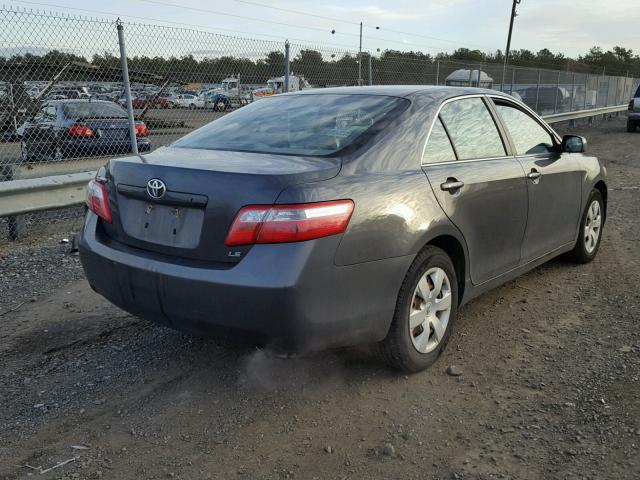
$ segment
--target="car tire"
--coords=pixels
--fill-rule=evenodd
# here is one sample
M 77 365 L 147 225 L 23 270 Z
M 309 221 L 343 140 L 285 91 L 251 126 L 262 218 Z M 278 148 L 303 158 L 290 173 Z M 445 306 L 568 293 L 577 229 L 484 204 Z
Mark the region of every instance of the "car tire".
M 215 110 L 221 112 L 222 112 L 226 111 L 227 107 L 227 106 L 226 102 L 222 101 L 217 101 L 215 105 Z
M 191 103 L 190 105 L 189 103 L 189 109 L 193 110 L 194 108 L 195 110 L 195 104 Z
M 406 372 L 416 372 L 426 369 L 434 363 L 443 351 L 450 337 L 457 313 L 458 301 L 458 285 L 455 269 L 449 256 L 442 250 L 434 246 L 427 246 L 415 259 L 406 275 L 399 292 L 394 315 L 389 331 L 385 339 L 377 345 L 379 355 L 385 363 L 396 369 Z M 448 309 L 438 309 L 446 306 L 448 301 Z M 442 278 L 439 288 L 436 283 Z
M 637 123 L 636 122 L 632 120 L 628 120 L 627 123 L 627 131 L 628 133 L 632 133 L 636 131 L 637 125 Z
M 591 262 L 597 254 L 600 245 L 605 218 L 605 213 L 604 204 L 601 192 L 594 188 L 591 193 L 584 212 L 581 219 L 579 233 L 574 249 L 568 254 L 568 258 L 575 263 L 582 264 Z

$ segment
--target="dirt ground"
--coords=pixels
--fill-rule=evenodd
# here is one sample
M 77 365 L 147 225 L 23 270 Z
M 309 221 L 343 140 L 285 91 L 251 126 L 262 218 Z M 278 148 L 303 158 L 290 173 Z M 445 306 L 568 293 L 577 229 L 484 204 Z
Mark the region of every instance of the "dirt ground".
M 115 479 L 490 479 L 640 479 L 640 167 L 640 134 L 625 134 L 623 119 L 615 119 L 596 126 L 579 128 L 589 139 L 590 152 L 606 160 L 610 177 L 609 211 L 600 253 L 592 264 L 576 266 L 559 259 L 486 294 L 462 308 L 448 349 L 430 370 L 409 377 L 387 369 L 363 347 L 328 352 L 295 360 L 275 360 L 252 348 L 230 346 L 168 330 L 126 314 L 93 293 L 83 279 L 77 256 L 67 253 L 68 246 L 51 236 L 41 243 L 0 248 L 0 478 Z M 448 376 L 445 369 L 455 364 L 463 375 Z M 43 474 L 38 473 L 68 460 L 73 460 Z

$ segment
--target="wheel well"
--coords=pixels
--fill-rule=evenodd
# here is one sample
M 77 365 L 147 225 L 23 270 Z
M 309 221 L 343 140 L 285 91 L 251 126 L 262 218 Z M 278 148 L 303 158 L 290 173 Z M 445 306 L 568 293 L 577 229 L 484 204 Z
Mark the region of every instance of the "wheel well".
M 448 235 L 441 235 L 431 240 L 428 244 L 438 247 L 447 253 L 453 264 L 456 272 L 458 287 L 458 301 L 461 302 L 464 294 L 465 282 L 465 273 L 466 269 L 464 249 L 460 243 L 455 237 Z
M 608 191 L 606 185 L 602 179 L 595 184 L 594 188 L 596 189 L 601 193 L 604 205 L 604 214 L 606 220 L 607 201 L 607 197 Z

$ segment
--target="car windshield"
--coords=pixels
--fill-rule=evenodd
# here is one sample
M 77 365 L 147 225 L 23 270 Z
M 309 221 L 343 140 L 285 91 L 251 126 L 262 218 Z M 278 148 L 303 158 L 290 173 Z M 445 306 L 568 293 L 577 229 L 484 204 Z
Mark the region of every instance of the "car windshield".
M 75 119 L 86 118 L 127 118 L 126 112 L 116 104 L 104 102 L 79 102 L 77 103 L 69 103 L 64 106 L 64 112 L 66 117 Z
M 278 96 L 259 100 L 219 119 L 193 132 L 175 143 L 174 147 L 243 151 L 263 153 L 321 156 L 334 154 L 350 145 L 356 147 L 364 143 L 370 135 L 380 130 L 410 104 L 408 100 L 389 96 L 367 95 L 306 94 Z

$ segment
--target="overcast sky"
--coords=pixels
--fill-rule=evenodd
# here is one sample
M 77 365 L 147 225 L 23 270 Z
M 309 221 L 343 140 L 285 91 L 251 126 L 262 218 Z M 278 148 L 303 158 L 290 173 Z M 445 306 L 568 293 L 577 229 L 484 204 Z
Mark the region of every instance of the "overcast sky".
M 163 21 L 208 28 L 232 35 L 270 39 L 288 38 L 298 43 L 339 45 L 354 50 L 358 47 L 358 22 L 364 22 L 363 49 L 373 51 L 377 49 L 419 50 L 425 52 L 450 51 L 458 47 L 491 51 L 505 48 L 511 4 L 511 0 L 272 0 L 86 0 L 82 2 L 74 0 L 9 1 L 13 5 L 107 17 L 118 14 L 125 19 L 152 22 Z M 585 53 L 591 46 L 598 45 L 607 50 L 618 44 L 640 53 L 640 0 L 523 0 L 519 6 L 512 44 L 513 49 L 526 48 L 535 51 L 544 48 L 574 56 Z M 279 8 L 265 8 L 261 4 Z

